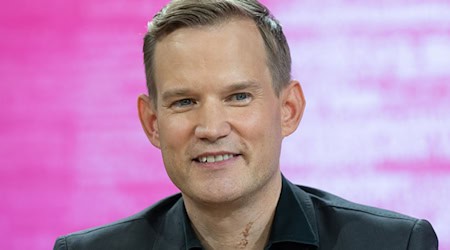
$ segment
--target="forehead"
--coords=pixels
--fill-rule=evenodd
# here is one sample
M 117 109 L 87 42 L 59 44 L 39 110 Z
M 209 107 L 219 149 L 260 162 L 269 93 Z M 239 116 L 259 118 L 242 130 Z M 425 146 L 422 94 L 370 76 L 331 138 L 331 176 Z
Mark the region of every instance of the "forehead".
M 156 47 L 161 47 L 161 44 L 166 44 L 175 41 L 180 38 L 186 39 L 190 37 L 194 38 L 197 36 L 211 36 L 216 37 L 220 34 L 217 33 L 233 33 L 237 35 L 244 33 L 249 34 L 248 38 L 252 38 L 255 40 L 260 40 L 261 36 L 260 36 L 258 28 L 253 20 L 249 18 L 241 16 L 233 16 L 235 17 L 221 18 L 210 24 L 199 25 L 189 26 L 177 28 L 165 35 L 158 39 L 158 42 L 156 43 Z M 231 40 L 231 36 L 229 38 L 225 40 Z
M 264 42 L 254 21 L 250 19 L 239 18 L 227 20 L 213 25 L 194 27 L 181 28 L 176 30 L 157 42 L 155 49 L 154 62 L 154 73 L 156 85 L 159 91 L 161 84 L 177 81 L 179 82 L 208 80 L 213 81 L 222 80 L 229 81 L 235 78 L 254 78 L 261 74 L 261 71 L 268 71 Z

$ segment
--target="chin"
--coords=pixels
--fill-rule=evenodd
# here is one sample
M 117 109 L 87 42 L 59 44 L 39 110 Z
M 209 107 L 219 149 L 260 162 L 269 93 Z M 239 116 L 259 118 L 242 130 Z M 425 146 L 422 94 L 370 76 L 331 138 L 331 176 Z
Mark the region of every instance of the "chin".
M 235 185 L 234 188 L 218 187 L 213 188 L 209 188 L 203 189 L 198 192 L 193 191 L 191 194 L 183 193 L 187 195 L 192 199 L 200 202 L 206 204 L 214 205 L 215 204 L 221 204 L 232 203 L 240 199 L 244 196 L 244 192 L 238 189 L 237 190 Z
M 201 203 L 209 205 L 220 205 L 231 204 L 238 201 L 241 197 L 239 196 L 224 196 L 222 193 L 221 196 L 213 196 L 209 195 L 208 197 L 199 197 L 199 199 L 198 199 Z

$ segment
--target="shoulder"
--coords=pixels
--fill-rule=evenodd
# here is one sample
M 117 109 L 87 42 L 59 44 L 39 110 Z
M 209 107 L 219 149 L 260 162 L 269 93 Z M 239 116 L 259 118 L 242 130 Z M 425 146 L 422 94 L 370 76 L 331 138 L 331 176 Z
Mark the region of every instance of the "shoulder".
M 321 240 L 333 242 L 334 246 L 344 246 L 348 248 L 349 244 L 355 249 L 385 249 L 386 247 L 390 249 L 437 249 L 437 237 L 431 225 L 428 221 L 415 218 L 395 212 L 383 209 L 355 203 L 321 190 L 303 186 L 297 186 L 301 191 L 306 193 L 309 197 L 313 205 L 315 218 Z
M 391 211 L 379 208 L 364 205 L 352 202 L 330 193 L 317 189 L 309 187 L 303 186 L 296 186 L 308 194 L 311 199 L 317 210 L 322 211 L 335 211 L 336 215 L 348 215 L 365 217 L 376 220 L 379 219 L 384 219 L 404 222 L 409 223 L 414 223 L 417 219 L 412 217 Z
M 177 194 L 169 197 L 142 211 L 132 216 L 109 224 L 72 233 L 58 238 L 53 249 L 141 249 L 148 249 L 152 246 L 156 239 L 160 225 L 163 223 L 167 215 L 177 202 L 181 201 L 181 195 Z

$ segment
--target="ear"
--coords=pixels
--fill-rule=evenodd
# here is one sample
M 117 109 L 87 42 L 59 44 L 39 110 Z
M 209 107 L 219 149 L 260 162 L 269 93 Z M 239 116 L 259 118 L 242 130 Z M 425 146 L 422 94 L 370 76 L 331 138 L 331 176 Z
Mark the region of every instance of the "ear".
M 282 107 L 281 118 L 282 136 L 285 137 L 291 134 L 297 129 L 300 122 L 302 118 L 306 103 L 300 83 L 298 81 L 292 80 L 289 85 L 289 86 L 283 89 L 281 95 Z
M 160 148 L 159 130 L 157 121 L 156 106 L 155 108 L 152 101 L 146 94 L 141 94 L 138 98 L 138 109 L 140 121 L 143 128 L 147 136 L 150 141 L 155 147 Z

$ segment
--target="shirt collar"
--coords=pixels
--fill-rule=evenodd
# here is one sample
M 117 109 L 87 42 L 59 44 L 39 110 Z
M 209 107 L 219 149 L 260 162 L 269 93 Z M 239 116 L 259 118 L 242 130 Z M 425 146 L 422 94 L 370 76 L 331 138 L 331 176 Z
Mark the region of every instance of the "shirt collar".
M 279 200 L 276 209 L 269 239 L 267 246 L 269 246 L 284 242 L 293 243 L 304 245 L 313 245 L 318 247 L 318 231 L 316 226 L 314 208 L 312 202 L 306 193 L 282 176 L 282 188 Z M 182 221 L 184 232 L 186 249 L 202 249 L 201 243 L 194 231 L 191 225 L 183 201 L 182 206 Z
M 311 245 L 318 246 L 318 232 L 315 221 L 315 214 L 312 202 L 308 195 L 299 188 L 290 182 L 282 175 L 282 189 L 275 213 L 270 235 L 268 245 L 284 242 L 296 243 L 304 245 Z
M 189 219 L 183 201 L 183 226 L 185 237 L 185 245 L 187 250 L 190 249 L 203 249 L 200 241 L 196 235 L 193 229 Z

